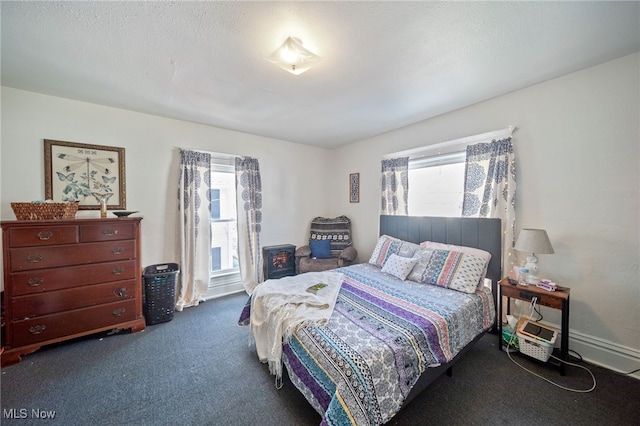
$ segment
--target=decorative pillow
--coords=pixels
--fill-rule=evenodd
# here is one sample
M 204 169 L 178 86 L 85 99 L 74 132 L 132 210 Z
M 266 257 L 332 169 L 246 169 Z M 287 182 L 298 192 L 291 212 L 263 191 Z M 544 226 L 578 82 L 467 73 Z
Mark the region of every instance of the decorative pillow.
M 435 250 L 422 248 L 421 255 L 418 264 L 410 274 L 409 279 L 425 284 L 429 284 L 447 288 L 471 294 L 475 292 L 478 287 L 478 283 L 483 273 L 486 262 L 483 258 L 472 254 L 446 250 Z
M 419 245 L 405 241 L 392 237 L 383 234 L 379 239 L 368 263 L 381 267 L 382 267 L 391 254 L 397 254 L 403 257 L 412 258 L 415 252 L 415 251 L 419 249 Z
M 425 270 L 429 264 L 433 251 L 432 249 L 424 248 L 419 248 L 416 252 L 414 256 L 417 260 L 416 264 L 413 269 L 408 276 L 408 279 L 419 283 L 423 283 L 423 277 Z
M 392 253 L 388 258 L 384 264 L 381 270 L 382 272 L 390 274 L 404 281 L 414 267 L 419 258 L 412 257 L 410 258 L 400 256 L 394 253 Z
M 421 247 L 417 244 L 406 241 L 399 240 L 397 245 L 393 246 L 397 249 L 395 253 L 402 257 L 406 257 L 410 258 L 413 257 L 416 251 Z
M 378 240 L 373 252 L 369 260 L 369 263 L 377 266 L 382 267 L 385 261 L 389 256 L 392 252 L 392 243 L 398 240 L 394 238 L 386 235 L 382 235 Z
M 311 249 L 311 257 L 319 259 L 327 259 L 332 258 L 331 248 L 329 240 L 310 240 L 309 245 Z
M 481 288 L 484 284 L 484 279 L 486 275 L 488 266 L 491 259 L 491 253 L 480 249 L 466 246 L 461 246 L 450 244 L 441 243 L 429 241 L 425 241 L 420 244 L 420 248 L 425 248 L 443 250 L 456 251 L 473 255 L 478 256 L 484 259 L 486 263 L 481 277 L 478 283 L 478 288 Z

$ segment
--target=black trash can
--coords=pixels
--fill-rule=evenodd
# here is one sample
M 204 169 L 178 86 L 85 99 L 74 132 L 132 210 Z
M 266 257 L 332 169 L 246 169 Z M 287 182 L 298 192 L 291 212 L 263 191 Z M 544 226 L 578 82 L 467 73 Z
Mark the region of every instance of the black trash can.
M 143 274 L 144 287 L 143 302 L 143 311 L 147 326 L 173 320 L 175 305 L 175 291 L 177 274 L 179 273 L 179 265 L 175 263 L 166 263 L 164 264 L 151 265 L 145 268 Z

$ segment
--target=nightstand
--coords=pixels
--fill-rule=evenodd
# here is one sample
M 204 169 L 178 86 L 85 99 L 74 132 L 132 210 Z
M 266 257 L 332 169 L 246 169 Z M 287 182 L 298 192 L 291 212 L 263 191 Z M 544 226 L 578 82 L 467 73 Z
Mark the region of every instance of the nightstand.
M 556 291 L 548 291 L 534 285 L 524 286 L 519 284 L 513 285 L 509 283 L 508 278 L 505 278 L 499 281 L 500 294 L 498 298 L 498 337 L 499 341 L 498 348 L 502 351 L 502 330 L 503 296 L 507 298 L 507 314 L 510 314 L 510 298 L 527 301 L 531 301 L 533 297 L 537 297 L 537 304 L 548 307 L 561 310 L 562 319 L 561 324 L 560 358 L 564 361 L 568 361 L 569 347 L 569 310 L 570 288 L 566 287 L 561 287 Z M 561 375 L 565 375 L 565 363 L 561 362 L 559 367 Z
M 280 245 L 270 246 L 263 247 L 262 251 L 263 255 L 263 265 L 264 279 L 275 279 L 287 276 L 291 276 L 296 274 L 295 255 L 296 246 L 289 244 L 284 244 Z

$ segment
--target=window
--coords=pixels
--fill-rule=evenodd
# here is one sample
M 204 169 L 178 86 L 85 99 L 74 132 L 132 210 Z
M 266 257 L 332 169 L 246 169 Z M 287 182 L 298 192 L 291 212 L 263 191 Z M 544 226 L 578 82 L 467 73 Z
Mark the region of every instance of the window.
M 408 194 L 408 214 L 418 216 L 461 217 L 464 197 L 466 157 L 466 151 L 468 146 L 512 137 L 515 126 L 509 126 L 508 128 L 447 141 L 399 152 L 387 154 L 383 158 L 390 158 L 409 157 L 408 172 L 409 189 Z
M 222 252 L 221 247 L 212 247 L 211 250 L 211 257 L 212 271 L 218 271 L 222 269 L 221 266 L 222 265 L 221 260 L 221 254 Z
M 465 157 L 465 151 L 455 153 L 418 158 L 409 160 L 409 194 L 408 214 L 414 216 L 427 216 L 458 217 L 462 216 L 462 207 L 464 191 Z
M 229 280 L 237 279 L 239 274 L 239 268 L 237 247 L 237 223 L 235 177 L 235 167 L 229 164 L 229 160 L 223 160 L 212 158 L 211 171 L 211 198 L 210 203 L 211 219 L 211 274 L 210 287 L 227 284 Z
M 212 189 L 211 192 L 211 219 L 214 220 L 220 219 L 220 189 Z

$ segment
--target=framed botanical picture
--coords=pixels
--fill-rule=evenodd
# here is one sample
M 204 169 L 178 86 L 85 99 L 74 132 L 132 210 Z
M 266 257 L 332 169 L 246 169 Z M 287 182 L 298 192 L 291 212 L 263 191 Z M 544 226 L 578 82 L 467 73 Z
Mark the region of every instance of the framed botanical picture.
M 350 173 L 349 176 L 349 198 L 351 203 L 359 203 L 359 173 Z
M 79 209 L 90 210 L 100 210 L 100 202 L 102 198 L 106 199 L 108 209 L 117 210 L 126 209 L 125 170 L 125 149 L 121 148 L 44 139 L 45 174 L 45 198 L 60 202 L 79 202 Z

